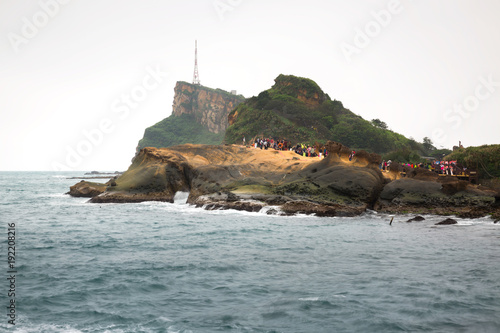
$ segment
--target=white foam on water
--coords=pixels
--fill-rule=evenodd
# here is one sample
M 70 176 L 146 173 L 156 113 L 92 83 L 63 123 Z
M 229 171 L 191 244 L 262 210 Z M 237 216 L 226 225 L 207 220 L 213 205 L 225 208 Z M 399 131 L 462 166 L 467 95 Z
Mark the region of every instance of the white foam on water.
M 64 333 L 82 333 L 84 332 L 66 325 L 64 326 L 58 326 L 50 324 L 42 324 L 40 325 L 26 326 L 18 328 L 17 328 L 11 332 L 18 333 L 36 333 L 43 332 Z
M 278 215 L 283 212 L 282 211 L 280 206 L 265 206 L 257 213 L 268 215 Z M 269 214 L 268 213 L 269 211 L 273 211 Z M 276 212 L 273 212 L 274 211 Z
M 177 204 L 187 204 L 187 201 L 189 196 L 189 192 L 185 192 L 179 191 L 175 193 L 174 199 L 174 203 Z
M 176 326 L 171 326 L 167 328 L 167 333 L 180 333 L 180 329 L 179 331 Z
M 42 196 L 52 198 L 68 198 L 69 195 L 68 195 L 64 193 L 58 193 L 54 194 L 45 194 L 39 195 L 37 196 Z

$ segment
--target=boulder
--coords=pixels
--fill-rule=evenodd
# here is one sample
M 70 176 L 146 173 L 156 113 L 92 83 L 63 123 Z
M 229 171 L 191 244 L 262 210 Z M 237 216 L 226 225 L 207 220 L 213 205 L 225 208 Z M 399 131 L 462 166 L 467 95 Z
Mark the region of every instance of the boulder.
M 459 223 L 455 220 L 450 218 L 448 218 L 444 220 L 435 224 L 436 225 L 451 225 Z
M 407 222 L 417 222 L 424 221 L 425 219 L 424 217 L 420 216 L 415 216 L 415 217 L 408 220 Z
M 85 181 L 83 180 L 78 183 L 70 187 L 70 191 L 66 193 L 74 197 L 84 197 L 91 198 L 97 196 L 101 194 L 106 190 L 107 184 L 91 182 Z

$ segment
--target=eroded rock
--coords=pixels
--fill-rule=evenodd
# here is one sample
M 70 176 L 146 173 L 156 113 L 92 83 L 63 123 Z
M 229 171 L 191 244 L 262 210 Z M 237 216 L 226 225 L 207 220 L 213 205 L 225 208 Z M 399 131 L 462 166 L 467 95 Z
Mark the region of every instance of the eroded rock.
M 85 181 L 83 180 L 78 183 L 70 187 L 70 191 L 66 193 L 74 197 L 84 197 L 91 198 L 101 194 L 106 190 L 107 184 L 91 182 Z
M 351 216 L 358 215 L 369 209 L 390 213 L 405 213 L 412 212 L 448 215 L 461 213 L 465 217 L 481 216 L 498 212 L 498 192 L 446 177 L 437 177 L 425 171 L 415 171 L 407 177 L 391 181 L 383 176 L 378 167 L 380 160 L 378 155 L 361 152 L 351 161 L 345 155 L 351 150 L 339 143 L 329 142 L 325 145 L 330 153 L 325 159 L 302 157 L 290 151 L 263 150 L 231 145 L 212 146 L 187 144 L 168 148 L 143 148 L 127 171 L 107 185 L 76 184 L 72 188 L 74 193 L 85 194 L 92 198 L 91 202 L 111 202 L 172 201 L 177 191 L 189 192 L 188 203 L 212 209 L 236 209 L 248 211 L 259 211 L 266 206 L 281 206 L 281 214 L 287 215 L 300 213 L 321 216 Z

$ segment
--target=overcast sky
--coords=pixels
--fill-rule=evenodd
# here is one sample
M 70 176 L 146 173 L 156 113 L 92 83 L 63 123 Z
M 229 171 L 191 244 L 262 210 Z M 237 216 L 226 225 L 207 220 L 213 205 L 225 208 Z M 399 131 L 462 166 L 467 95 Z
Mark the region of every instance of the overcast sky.
M 462 0 L 382 0 L 308 0 L 47 0 L 34 1 L 0 0 L 0 170 L 126 170 L 145 129 L 171 114 L 175 81 L 192 81 L 194 62 L 194 41 L 198 40 L 199 73 L 202 85 L 236 91 L 248 98 L 271 87 L 280 73 L 312 78 L 332 98 L 342 101 L 345 107 L 368 120 L 378 118 L 386 122 L 390 129 L 419 141 L 428 136 L 438 146 L 450 148 L 461 140 L 464 146 L 500 143 L 500 19 L 500 2 L 496 0 L 466 1 Z

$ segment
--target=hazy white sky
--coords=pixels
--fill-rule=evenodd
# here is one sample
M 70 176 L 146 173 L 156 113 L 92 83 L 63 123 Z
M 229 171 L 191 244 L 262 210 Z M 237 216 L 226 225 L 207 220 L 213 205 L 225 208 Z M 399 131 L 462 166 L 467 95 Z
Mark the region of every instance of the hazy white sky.
M 450 148 L 461 140 L 465 146 L 500 143 L 500 19 L 500 2 L 496 0 L 421 0 L 308 0 L 48 0 L 32 1 L 0 0 L 0 170 L 126 170 L 145 129 L 171 114 L 175 81 L 192 81 L 194 58 L 194 39 L 198 40 L 199 70 L 201 83 L 209 87 L 236 90 L 248 98 L 269 88 L 280 73 L 312 78 L 328 94 L 365 119 L 381 118 L 393 130 L 420 141 L 427 135 L 439 146 Z

